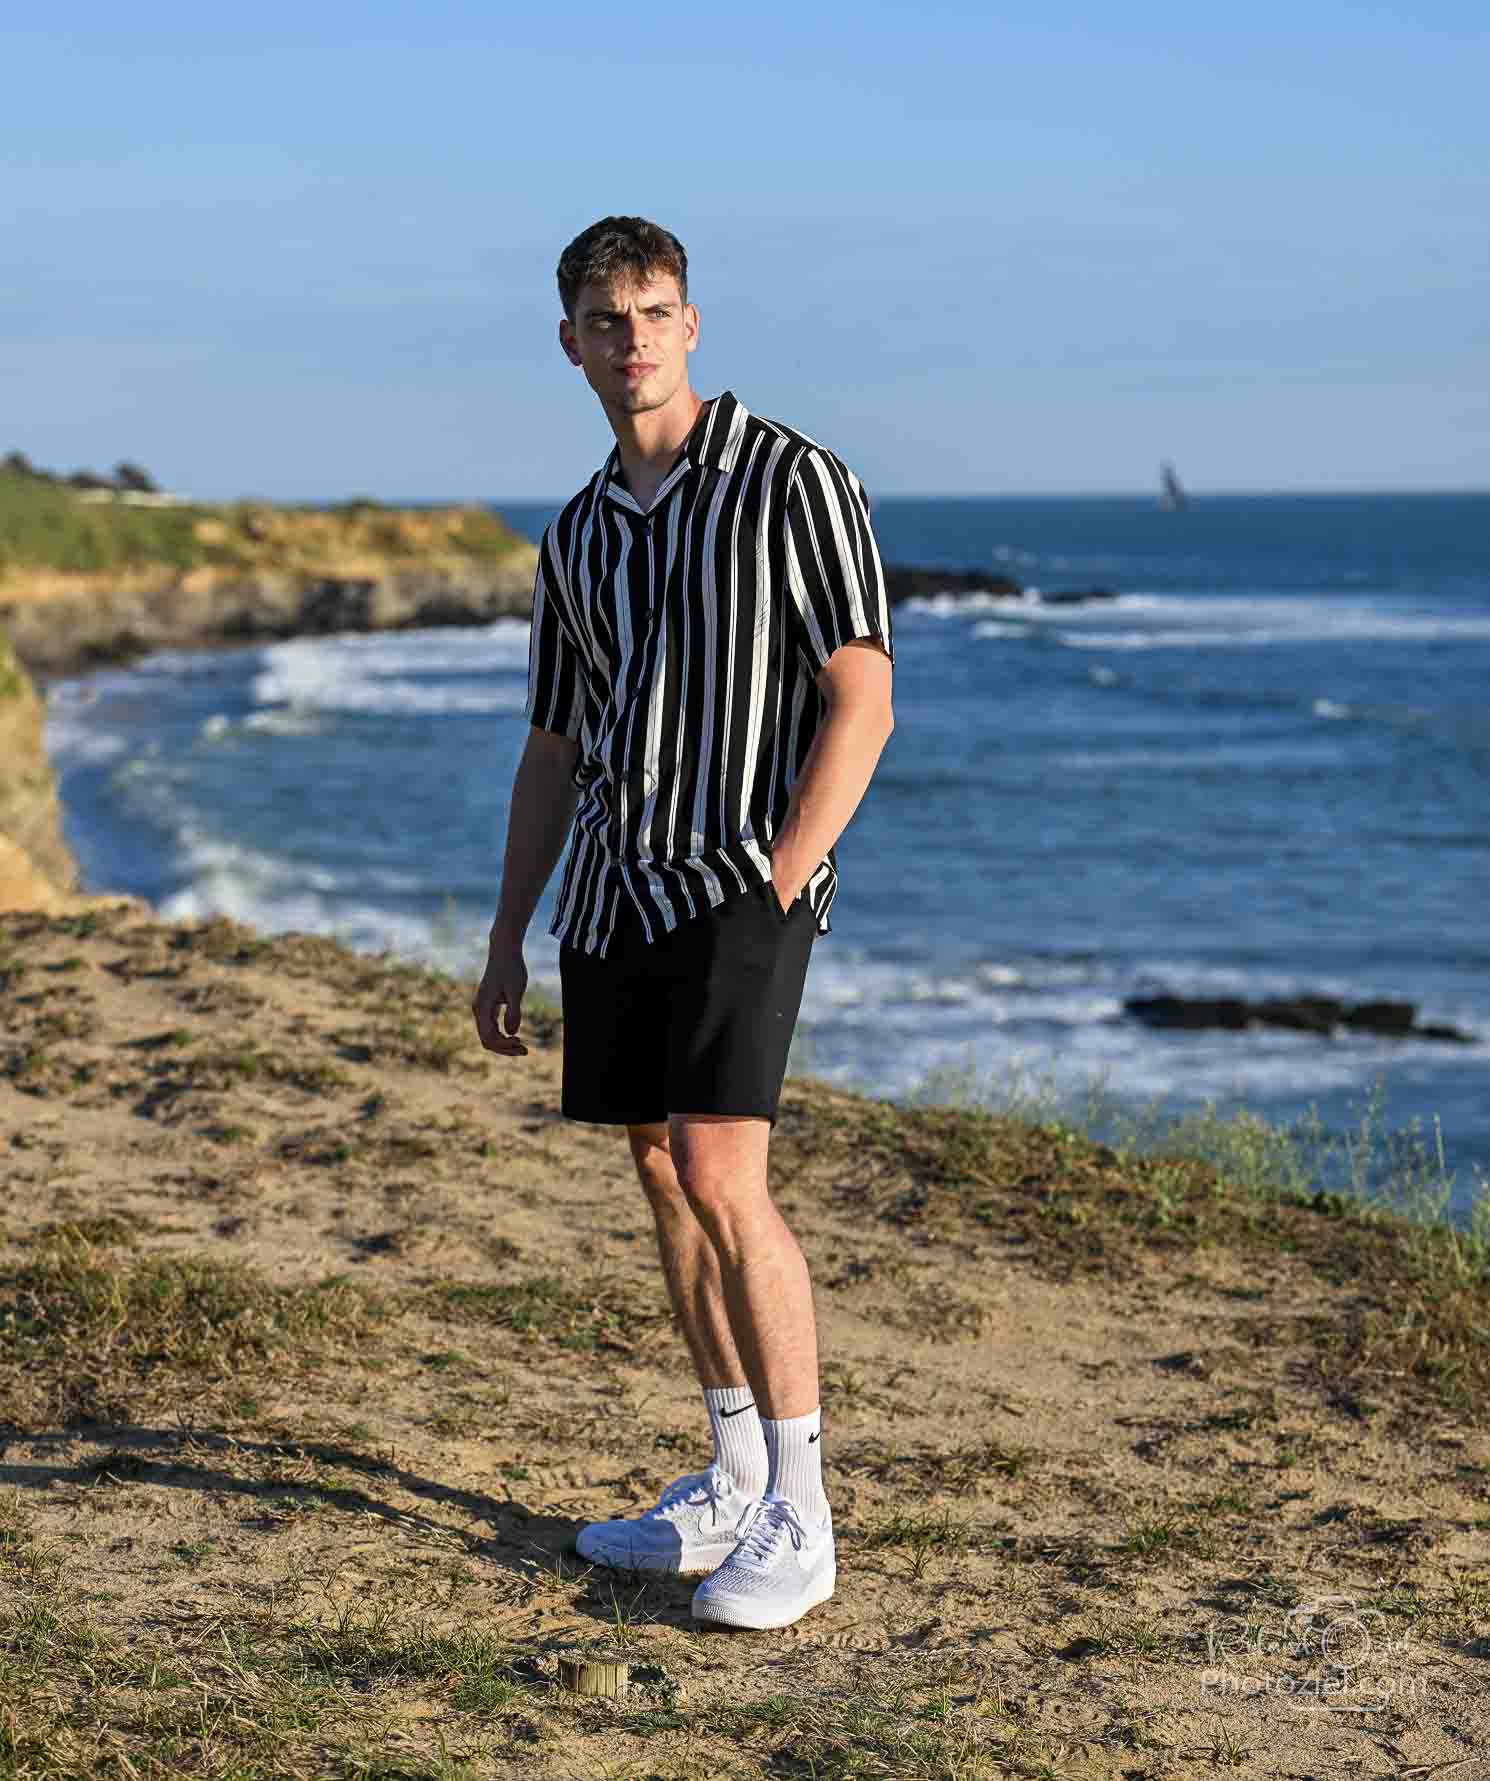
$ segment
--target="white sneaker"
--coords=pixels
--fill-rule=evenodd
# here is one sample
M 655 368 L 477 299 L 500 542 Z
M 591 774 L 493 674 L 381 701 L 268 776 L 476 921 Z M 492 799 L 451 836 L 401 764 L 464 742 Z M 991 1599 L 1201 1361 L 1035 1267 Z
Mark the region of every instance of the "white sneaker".
M 761 1630 L 784 1627 L 832 1596 L 836 1582 L 836 1560 L 831 1511 L 818 1527 L 807 1526 L 790 1500 L 768 1491 L 741 1526 L 739 1541 L 728 1557 L 693 1593 L 692 1612 L 694 1618 Z
M 637 1517 L 594 1523 L 583 1528 L 575 1542 L 578 1553 L 589 1561 L 618 1568 L 679 1573 L 709 1571 L 724 1561 L 735 1548 L 738 1525 L 759 1499 L 746 1494 L 729 1474 L 712 1464 L 706 1471 L 682 1476 L 664 1490 L 657 1505 Z

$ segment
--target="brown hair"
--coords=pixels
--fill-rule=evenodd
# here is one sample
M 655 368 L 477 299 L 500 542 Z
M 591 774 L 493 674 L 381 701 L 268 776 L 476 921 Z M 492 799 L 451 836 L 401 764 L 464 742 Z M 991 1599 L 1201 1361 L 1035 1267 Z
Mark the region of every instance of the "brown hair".
M 564 249 L 557 266 L 558 291 L 566 314 L 572 322 L 579 293 L 587 284 L 608 285 L 620 279 L 644 280 L 659 274 L 672 274 L 677 280 L 682 301 L 687 302 L 687 255 L 680 241 L 670 231 L 641 217 L 609 216 L 589 226 Z

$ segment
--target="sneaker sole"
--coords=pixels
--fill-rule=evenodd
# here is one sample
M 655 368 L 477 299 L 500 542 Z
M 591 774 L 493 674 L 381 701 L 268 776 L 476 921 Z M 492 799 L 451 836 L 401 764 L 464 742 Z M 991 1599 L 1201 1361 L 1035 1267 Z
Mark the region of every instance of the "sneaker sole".
M 715 1571 L 734 1550 L 734 1541 L 713 1546 L 697 1548 L 685 1558 L 673 1555 L 650 1554 L 621 1548 L 585 1550 L 576 1543 L 575 1550 L 586 1562 L 620 1570 L 648 1572 L 671 1575 L 695 1575 Z
M 829 1600 L 836 1591 L 836 1565 L 825 1574 L 790 1611 L 778 1609 L 773 1612 L 771 1603 L 755 1597 L 706 1596 L 702 1602 L 695 1598 L 691 1611 L 695 1619 L 753 1630 L 773 1630 L 792 1624 L 813 1608 Z

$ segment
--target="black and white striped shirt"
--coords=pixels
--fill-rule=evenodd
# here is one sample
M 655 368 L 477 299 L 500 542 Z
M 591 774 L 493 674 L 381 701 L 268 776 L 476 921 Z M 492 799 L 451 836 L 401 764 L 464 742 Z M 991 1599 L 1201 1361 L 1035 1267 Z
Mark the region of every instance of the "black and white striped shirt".
M 625 898 L 649 941 L 755 883 L 771 884 L 770 850 L 787 813 L 791 789 L 828 707 L 814 680 L 838 646 L 854 637 L 876 637 L 894 660 L 890 610 L 864 489 L 837 456 L 799 432 L 752 414 L 727 390 L 705 405 L 649 510 L 644 512 L 622 483 L 617 449 L 547 529 L 541 543 L 531 619 L 527 715 L 532 724 L 580 742 L 573 780 L 581 794 L 549 934 L 604 958 Z M 827 933 L 838 873 L 832 848 L 805 887 L 820 933 Z

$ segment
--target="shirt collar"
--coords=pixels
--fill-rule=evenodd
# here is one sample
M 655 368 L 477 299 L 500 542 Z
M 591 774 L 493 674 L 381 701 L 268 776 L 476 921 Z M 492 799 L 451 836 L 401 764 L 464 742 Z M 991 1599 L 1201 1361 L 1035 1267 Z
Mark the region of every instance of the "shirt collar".
M 726 471 L 733 468 L 741 447 L 749 412 L 730 390 L 726 390 L 705 404 L 683 444 L 680 457 L 659 491 L 658 500 L 671 484 L 685 460 L 695 469 L 711 467 Z M 625 486 L 616 482 L 620 469 L 619 448 L 613 446 L 602 469 L 601 494 L 631 506 L 636 505 Z
M 724 470 L 732 469 L 739 451 L 748 414 L 744 406 L 730 390 L 725 390 L 705 406 L 684 444 L 684 452 L 696 467 L 708 465 Z

